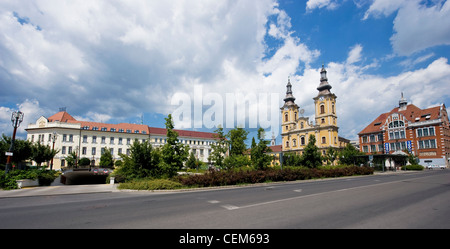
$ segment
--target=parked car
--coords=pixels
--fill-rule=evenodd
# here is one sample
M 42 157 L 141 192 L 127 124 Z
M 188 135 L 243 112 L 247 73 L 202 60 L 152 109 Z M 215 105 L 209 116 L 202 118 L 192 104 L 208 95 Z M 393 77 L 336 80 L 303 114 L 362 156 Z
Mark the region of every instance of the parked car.
M 111 169 L 105 168 L 93 168 L 92 171 L 94 174 L 95 175 L 109 175 L 112 171 Z
M 444 169 L 447 167 L 444 165 L 427 165 L 426 168 L 429 169 Z

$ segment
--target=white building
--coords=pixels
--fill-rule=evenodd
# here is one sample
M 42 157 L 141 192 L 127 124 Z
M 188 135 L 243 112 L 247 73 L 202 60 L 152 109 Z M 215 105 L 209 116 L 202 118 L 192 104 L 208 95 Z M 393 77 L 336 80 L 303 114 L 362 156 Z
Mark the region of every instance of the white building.
M 57 135 L 53 147 L 60 152 L 53 159 L 53 169 L 59 169 L 67 166 L 65 159 L 71 152 L 76 152 L 79 158 L 87 158 L 91 160 L 91 164 L 98 165 L 102 152 L 107 149 L 111 151 L 114 159 L 120 159 L 120 154 L 129 154 L 129 149 L 134 140 L 145 141 L 150 140 L 151 144 L 155 146 L 160 146 L 166 144 L 166 129 L 150 127 L 146 125 L 124 123 L 116 124 L 111 124 L 96 122 L 78 121 L 65 111 L 61 111 L 48 118 L 42 116 L 37 120 L 35 124 L 29 124 L 27 130 L 27 140 L 34 142 L 40 142 L 45 145 L 53 146 L 53 134 Z M 204 162 L 208 162 L 208 158 L 211 152 L 211 146 L 216 140 L 215 133 L 213 133 L 181 130 L 177 130 L 179 141 L 190 146 L 190 152 L 193 151 L 197 158 Z

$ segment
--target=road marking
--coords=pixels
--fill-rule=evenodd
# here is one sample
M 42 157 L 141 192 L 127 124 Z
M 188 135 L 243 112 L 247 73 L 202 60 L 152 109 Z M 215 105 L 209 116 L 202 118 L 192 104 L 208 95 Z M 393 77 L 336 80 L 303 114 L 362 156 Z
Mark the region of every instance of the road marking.
M 220 201 L 216 200 L 211 200 L 207 202 L 213 204 L 220 203 Z
M 374 184 L 366 185 L 355 187 L 336 190 L 307 195 L 291 197 L 291 198 L 280 199 L 276 200 L 258 203 L 251 204 L 242 206 L 226 205 L 221 206 L 229 210 L 243 209 L 246 208 L 260 206 L 270 204 L 287 201 L 305 198 L 309 197 L 313 197 L 321 195 L 326 194 L 341 192 L 351 190 L 362 189 L 377 186 L 389 184 L 401 183 L 402 182 L 406 180 L 399 180 L 397 181 L 385 182 Z M 408 180 L 415 180 L 428 177 L 430 176 L 425 176 L 423 177 L 412 178 Z
M 222 207 L 228 210 L 233 210 L 241 208 L 233 205 L 222 205 Z
M 298 190 L 294 190 L 294 192 L 302 192 L 302 189 L 296 189 Z

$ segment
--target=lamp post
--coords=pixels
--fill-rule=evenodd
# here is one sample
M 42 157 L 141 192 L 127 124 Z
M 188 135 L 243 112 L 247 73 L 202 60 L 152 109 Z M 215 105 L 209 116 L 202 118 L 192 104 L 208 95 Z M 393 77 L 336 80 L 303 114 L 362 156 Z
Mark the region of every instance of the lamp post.
M 53 145 L 52 146 L 52 151 L 54 151 L 55 143 L 55 142 L 57 138 L 57 133 L 55 132 L 53 132 L 53 134 L 51 138 L 52 138 Z M 53 157 L 52 157 L 50 165 L 50 170 L 52 170 L 53 166 Z
M 17 129 L 20 125 L 20 124 L 23 120 L 24 115 L 22 112 L 18 111 L 14 111 L 12 114 L 11 118 L 12 126 L 14 127 L 13 134 L 10 147 L 8 152 L 6 152 L 7 157 L 7 161 L 5 170 L 5 174 L 7 174 L 11 169 L 11 160 L 13 155 L 14 145 L 15 138 Z

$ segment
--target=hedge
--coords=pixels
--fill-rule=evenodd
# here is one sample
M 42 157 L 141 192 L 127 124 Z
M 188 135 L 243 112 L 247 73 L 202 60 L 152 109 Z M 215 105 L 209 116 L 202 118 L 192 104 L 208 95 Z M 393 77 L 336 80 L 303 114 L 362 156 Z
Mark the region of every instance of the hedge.
M 353 166 L 347 166 L 343 167 L 332 167 L 315 169 L 303 168 L 296 168 L 292 167 L 281 169 L 254 170 L 226 171 L 214 171 L 201 175 L 177 176 L 172 179 L 186 186 L 206 187 L 215 186 L 261 183 L 265 182 L 280 181 L 290 181 L 323 178 L 348 176 L 357 175 L 368 175 L 374 172 L 373 168 Z

